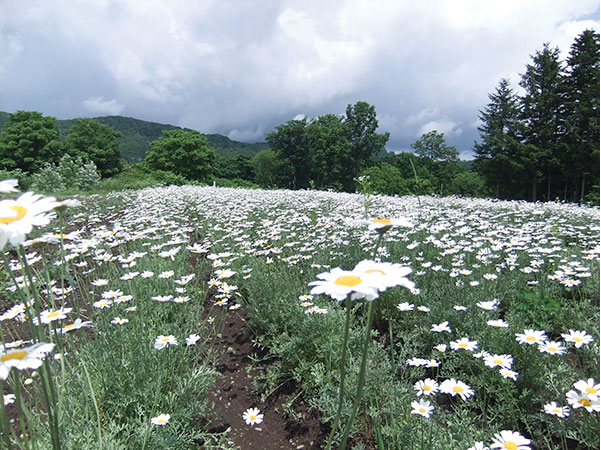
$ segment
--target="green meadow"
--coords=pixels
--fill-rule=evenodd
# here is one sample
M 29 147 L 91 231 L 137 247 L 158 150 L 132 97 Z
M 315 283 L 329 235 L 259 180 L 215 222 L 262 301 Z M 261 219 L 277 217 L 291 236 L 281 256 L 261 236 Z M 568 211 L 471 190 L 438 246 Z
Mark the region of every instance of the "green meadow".
M 2 448 L 37 449 L 245 449 L 238 436 L 270 429 L 269 413 L 302 423 L 301 403 L 321 422 L 323 431 L 313 448 L 396 449 L 599 449 L 599 209 L 556 202 L 540 203 L 425 196 L 394 197 L 314 191 L 254 190 L 193 186 L 173 186 L 78 197 L 81 204 L 30 214 L 17 204 L 0 204 L 0 230 L 8 236 L 0 282 L 0 378 L 4 400 L 0 406 Z M 231 413 L 246 423 L 214 429 L 215 412 L 229 408 L 215 399 L 214 388 L 224 375 L 218 368 L 223 353 L 236 350 L 215 345 L 229 317 L 239 316 L 253 337 L 248 376 L 255 402 Z M 267 411 L 268 399 L 284 385 L 292 386 L 278 410 Z M 364 276 L 354 268 L 364 260 L 380 275 Z M 401 274 L 390 282 L 385 273 L 390 267 Z M 39 228 L 35 218 L 45 214 L 48 224 Z M 10 240 L 21 232 L 25 240 L 13 246 Z M 18 226 L 27 219 L 34 229 Z

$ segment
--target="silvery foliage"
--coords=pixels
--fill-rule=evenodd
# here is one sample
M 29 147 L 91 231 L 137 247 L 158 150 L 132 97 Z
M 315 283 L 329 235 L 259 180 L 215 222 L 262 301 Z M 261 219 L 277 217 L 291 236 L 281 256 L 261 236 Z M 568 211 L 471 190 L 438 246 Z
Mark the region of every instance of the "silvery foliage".
M 75 157 L 68 155 L 64 155 L 60 160 L 58 165 L 51 163 L 47 163 L 36 173 L 32 175 L 31 189 L 34 191 L 45 192 L 51 192 L 72 189 L 87 191 L 96 187 L 99 183 L 101 178 L 93 161 L 85 161 L 80 156 Z

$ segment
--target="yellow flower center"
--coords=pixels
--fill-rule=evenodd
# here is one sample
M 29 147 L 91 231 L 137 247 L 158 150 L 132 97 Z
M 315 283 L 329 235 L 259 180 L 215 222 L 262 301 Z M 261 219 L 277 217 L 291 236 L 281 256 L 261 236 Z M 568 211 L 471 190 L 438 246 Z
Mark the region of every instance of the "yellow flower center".
M 12 359 L 16 359 L 21 360 L 25 358 L 28 354 L 28 352 L 24 351 L 15 351 L 17 352 L 13 352 L 0 356 L 0 360 L 1 362 L 5 362 Z
M 584 406 L 591 406 L 591 404 L 592 404 L 590 400 L 583 398 L 582 398 L 578 400 L 579 403 Z
M 583 340 L 579 337 L 575 337 L 572 339 L 576 342 L 582 342 Z
M 532 342 L 537 340 L 535 336 L 529 336 L 525 339 L 528 341 Z
M 23 207 L 18 205 L 8 207 L 13 210 L 17 213 L 16 216 L 8 217 L 0 217 L 0 223 L 4 224 L 8 224 L 12 223 L 21 219 L 26 215 L 27 211 L 27 209 Z
M 380 224 L 387 225 L 391 223 L 391 220 L 389 219 L 382 219 L 376 218 L 378 219 L 374 219 L 373 222 L 374 223 Z
M 518 449 L 518 445 L 515 443 L 511 441 L 504 443 L 504 448 L 508 450 L 516 450 Z
M 467 346 L 467 344 L 465 343 L 459 343 L 458 347 L 462 348 L 466 348 Z
M 588 387 L 585 389 L 586 393 L 591 394 L 597 394 L 597 390 L 591 387 Z
M 67 324 L 69 325 L 65 325 L 63 328 L 65 331 L 70 329 L 74 327 L 76 325 L 74 324 Z
M 453 386 L 453 391 L 457 393 L 462 393 L 464 391 L 462 387 L 460 386 L 455 386 L 454 388 Z
M 337 278 L 335 282 L 333 282 L 337 285 L 345 286 L 350 287 L 355 286 L 361 283 L 362 281 L 360 277 L 351 275 L 344 275 L 342 276 Z
M 426 409 L 424 407 L 420 407 L 419 411 L 422 413 L 426 413 Z
M 549 352 L 556 352 L 558 351 L 556 347 L 550 347 L 548 348 Z
M 429 391 L 431 388 L 429 386 L 425 385 L 424 387 L 423 385 L 423 390 L 425 391 Z
M 494 361 L 493 359 L 493 363 L 496 365 L 502 365 L 503 363 L 503 361 L 499 359 L 495 359 Z
M 370 274 L 374 273 L 378 273 L 382 275 L 386 275 L 386 273 L 384 271 L 376 269 L 371 269 L 369 270 L 368 270 L 364 273 Z
M 255 415 L 251 415 L 249 418 L 250 418 L 250 421 L 254 421 L 256 420 L 256 416 Z
M 61 314 L 57 311 L 54 311 L 50 313 L 47 316 L 47 318 L 54 318 L 59 316 Z

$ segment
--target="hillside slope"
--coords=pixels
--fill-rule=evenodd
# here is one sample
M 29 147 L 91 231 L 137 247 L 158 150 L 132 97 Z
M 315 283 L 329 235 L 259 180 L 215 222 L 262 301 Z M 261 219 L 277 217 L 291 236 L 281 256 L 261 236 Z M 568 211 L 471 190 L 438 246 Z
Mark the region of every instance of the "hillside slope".
M 121 133 L 119 144 L 123 159 L 132 162 L 142 161 L 150 147 L 150 142 L 160 138 L 162 132 L 182 128 L 177 126 L 153 122 L 122 116 L 105 116 L 93 118 Z M 209 145 L 216 150 L 217 154 L 224 156 L 244 155 L 251 156 L 268 147 L 268 143 L 249 143 L 234 141 L 223 135 L 217 134 L 206 134 Z M 67 135 L 70 128 L 75 122 L 75 119 L 57 120 L 62 138 Z M 0 129 L 9 119 L 8 113 L 0 111 Z

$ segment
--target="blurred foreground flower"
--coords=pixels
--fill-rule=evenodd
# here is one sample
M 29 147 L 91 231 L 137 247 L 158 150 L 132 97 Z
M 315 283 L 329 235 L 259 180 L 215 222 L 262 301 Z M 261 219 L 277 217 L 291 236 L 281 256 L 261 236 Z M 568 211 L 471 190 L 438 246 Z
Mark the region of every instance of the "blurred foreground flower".
M 322 281 L 314 281 L 309 283 L 310 286 L 315 286 L 311 291 L 312 296 L 322 294 L 328 295 L 334 299 L 341 301 L 345 300 L 350 293 L 353 299 L 364 298 L 372 300 L 378 297 L 378 289 L 368 282 L 369 277 L 362 277 L 360 272 L 346 271 L 339 268 L 335 268 L 328 272 L 322 273 L 316 276 Z
M 26 192 L 15 200 L 9 199 L 0 201 L 0 249 L 4 248 L 8 240 L 13 245 L 22 244 L 27 234 L 31 232 L 34 226 L 46 226 L 54 217 L 54 213 L 50 212 L 57 204 L 54 197 L 44 197 L 30 192 Z
M 0 192 L 4 193 L 13 192 L 18 192 L 17 188 L 16 190 L 18 184 L 18 180 L 14 179 L 8 179 L 10 180 L 6 180 L 0 181 Z
M 405 218 L 399 217 L 401 218 L 389 218 L 363 219 L 354 221 L 354 223 L 364 225 L 368 225 L 369 230 L 378 232 L 382 234 L 394 227 L 400 226 L 401 227 L 413 227 L 413 225 L 410 221 Z
M 376 285 L 379 291 L 383 291 L 388 288 L 397 286 L 401 286 L 411 290 L 415 289 L 415 284 L 405 277 L 413 271 L 410 267 L 397 264 L 382 262 L 377 262 L 370 260 L 363 260 L 356 265 L 353 271 L 360 272 L 373 279 L 374 285 Z
M 411 290 L 415 288 L 414 283 L 407 279 L 406 275 L 412 272 L 411 268 L 399 264 L 381 263 L 369 260 L 363 260 L 357 264 L 352 271 L 346 271 L 336 267 L 330 271 L 316 275 L 323 281 L 313 281 L 308 284 L 315 287 L 311 290 L 311 295 L 325 294 L 339 301 L 345 300 L 349 294 L 352 299 L 360 299 L 373 300 L 378 297 L 378 293 L 391 287 L 400 286 L 405 287 Z
M 13 367 L 18 370 L 29 369 L 38 369 L 42 364 L 42 359 L 54 348 L 55 344 L 51 343 L 38 343 L 31 346 L 23 348 L 9 350 L 0 354 L 0 379 L 6 380 L 10 371 Z
M 579 380 L 578 382 L 574 383 L 574 387 L 580 391 L 587 394 L 591 399 L 599 399 L 600 394 L 601 390 L 601 384 L 597 384 L 593 378 L 589 378 L 588 380 Z
M 468 450 L 489 450 L 489 446 L 488 448 L 482 441 L 478 441 L 476 442 L 475 442 L 474 446 L 469 448 Z
M 452 378 L 444 381 L 440 384 L 439 389 L 440 392 L 452 395 L 454 397 L 458 395 L 464 400 L 474 395 L 474 391 L 466 384 L 461 381 Z

